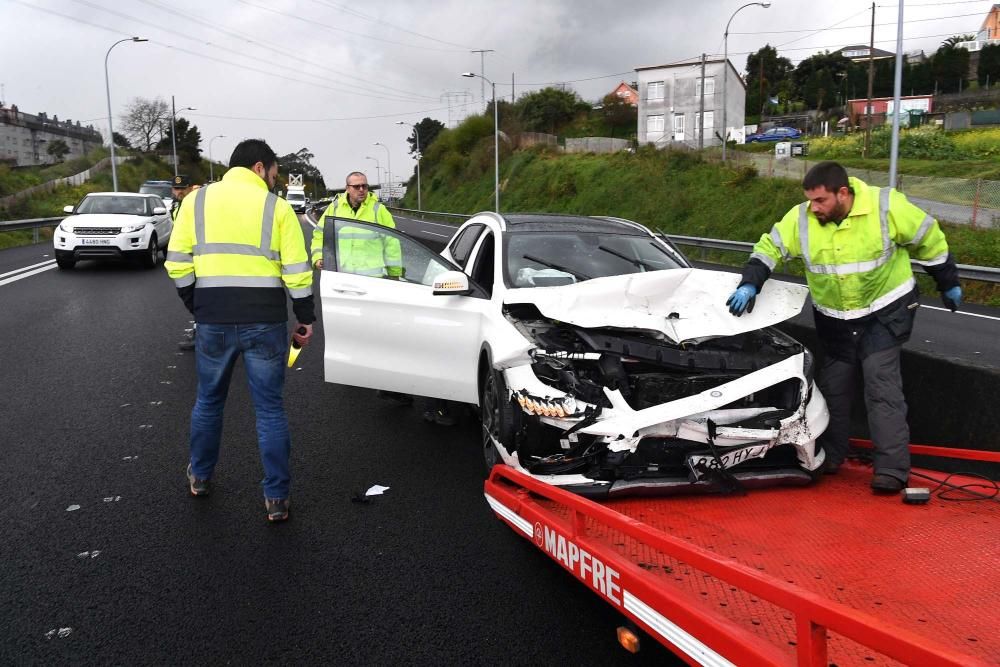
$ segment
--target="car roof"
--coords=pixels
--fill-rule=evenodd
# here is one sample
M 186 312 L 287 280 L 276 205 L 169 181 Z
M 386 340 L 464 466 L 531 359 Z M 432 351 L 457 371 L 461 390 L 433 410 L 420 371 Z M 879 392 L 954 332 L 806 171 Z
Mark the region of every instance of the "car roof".
M 119 192 L 93 192 L 85 194 L 85 197 L 139 197 L 146 198 L 154 195 L 147 193 Z
M 608 218 L 563 214 L 526 213 L 522 214 L 504 214 L 508 232 L 550 232 L 554 231 L 571 232 L 606 233 L 637 235 L 646 235 L 646 230 L 637 224 L 629 221 Z
M 141 185 L 172 185 L 172 181 L 168 180 L 147 180 Z

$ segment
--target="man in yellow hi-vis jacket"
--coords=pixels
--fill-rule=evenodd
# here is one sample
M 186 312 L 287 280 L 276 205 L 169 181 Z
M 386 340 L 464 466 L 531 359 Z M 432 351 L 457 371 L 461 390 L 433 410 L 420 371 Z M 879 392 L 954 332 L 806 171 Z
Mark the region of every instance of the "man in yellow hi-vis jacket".
M 195 345 L 198 389 L 191 419 L 190 461 L 186 471 L 191 494 L 199 496 L 207 495 L 220 447 L 224 407 L 234 363 L 242 355 L 255 410 L 260 454 L 265 474 L 263 485 L 268 520 L 282 521 L 288 518 L 290 477 L 289 470 L 290 437 L 283 402 L 285 359 L 288 347 L 286 290 L 290 296 L 297 321 L 294 337 L 301 346 L 309 343 L 315 318 L 312 290 L 312 272 L 300 223 L 289 204 L 272 193 L 278 171 L 277 156 L 263 140 L 245 140 L 236 147 L 222 181 L 200 189 L 183 201 L 168 248 L 165 265 L 186 307 L 193 313 L 198 327 Z
M 343 227 L 338 234 L 337 252 L 338 264 L 337 271 L 359 275 L 399 279 L 403 273 L 400 245 L 396 239 L 381 235 L 360 227 Z M 322 214 L 313 233 L 311 252 L 313 266 L 323 269 L 323 235 L 327 217 L 348 218 L 395 228 L 395 224 L 391 214 L 370 191 L 365 174 L 351 171 L 346 180 L 346 197 L 338 195 Z
M 819 441 L 826 453 L 825 472 L 834 475 L 848 452 L 852 389 L 859 365 L 863 374 L 868 421 L 875 448 L 875 467 L 871 487 L 875 493 L 897 493 L 906 485 L 910 473 L 909 434 L 900 368 L 901 345 L 909 339 L 918 304 L 918 292 L 910 264 L 911 257 L 922 263 L 934 278 L 945 305 L 955 312 L 962 298 L 957 269 L 939 224 L 895 189 L 873 187 L 847 175 L 845 168 L 834 162 L 820 162 L 808 172 L 802 184 L 807 201 L 793 208 L 759 240 L 743 270 L 741 284 L 726 303 L 736 316 L 751 310 L 756 296 L 779 261 L 802 258 L 812 301 L 817 334 L 826 355 L 817 381 L 830 409 L 830 425 Z

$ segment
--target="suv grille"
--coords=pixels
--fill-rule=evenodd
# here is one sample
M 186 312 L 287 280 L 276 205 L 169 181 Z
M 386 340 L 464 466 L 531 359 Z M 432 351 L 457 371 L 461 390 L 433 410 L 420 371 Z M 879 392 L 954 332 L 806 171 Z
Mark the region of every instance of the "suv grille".
M 111 236 L 119 234 L 121 232 L 121 228 L 111 228 L 101 227 L 97 228 L 87 227 L 74 227 L 74 233 L 78 235 L 105 236 Z

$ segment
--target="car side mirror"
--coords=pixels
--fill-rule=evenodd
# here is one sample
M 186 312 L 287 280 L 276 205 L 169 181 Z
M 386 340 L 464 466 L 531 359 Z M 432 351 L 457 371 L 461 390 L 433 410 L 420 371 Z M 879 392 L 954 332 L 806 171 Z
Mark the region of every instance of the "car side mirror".
M 63 212 L 67 214 L 73 214 L 74 212 L 74 206 L 70 205 L 67 205 L 63 207 Z
M 471 293 L 472 289 L 467 275 L 459 271 L 446 271 L 434 278 L 432 286 L 434 295 L 467 295 Z
M 157 206 L 158 207 L 154 207 L 152 211 L 153 215 L 162 215 L 167 213 L 167 209 L 165 207 Z

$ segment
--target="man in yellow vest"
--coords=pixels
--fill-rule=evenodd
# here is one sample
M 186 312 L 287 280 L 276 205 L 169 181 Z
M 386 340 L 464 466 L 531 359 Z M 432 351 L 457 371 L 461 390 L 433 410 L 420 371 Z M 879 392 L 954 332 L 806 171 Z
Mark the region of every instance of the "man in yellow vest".
M 360 227 L 343 226 L 339 231 L 336 252 L 338 266 L 330 268 L 339 272 L 372 277 L 399 280 L 403 275 L 401 248 L 397 239 Z M 337 195 L 320 217 L 313 233 L 311 252 L 313 265 L 318 269 L 323 270 L 323 243 L 325 224 L 333 224 L 328 218 L 346 218 L 380 225 L 395 229 L 395 223 L 390 212 L 369 189 L 366 174 L 355 170 L 346 177 L 345 196 Z M 409 405 L 413 403 L 412 396 L 396 392 L 378 391 L 378 397 Z
M 193 313 L 198 326 L 195 349 L 198 380 L 197 398 L 191 416 L 190 460 L 186 473 L 191 495 L 207 496 L 220 448 L 224 406 L 235 361 L 242 356 L 255 411 L 260 454 L 265 473 L 263 487 L 268 521 L 282 521 L 288 518 L 290 478 L 289 469 L 290 437 L 283 402 L 285 359 L 288 349 L 286 291 L 291 298 L 297 322 L 293 338 L 303 347 L 311 340 L 314 317 L 311 268 L 300 223 L 289 204 L 272 193 L 278 173 L 277 156 L 263 140 L 245 140 L 236 147 L 230 159 L 230 168 L 221 181 L 200 189 L 183 201 L 168 248 L 166 268 L 188 310 Z
M 869 426 L 875 449 L 872 489 L 875 493 L 897 493 L 907 484 L 910 470 L 909 434 L 900 368 L 900 350 L 910 336 L 918 304 L 918 292 L 910 264 L 911 257 L 925 266 L 936 282 L 945 305 L 955 312 L 963 298 L 956 265 L 939 224 L 895 189 L 872 187 L 851 176 L 836 162 L 821 162 L 808 171 L 802 183 L 807 201 L 793 208 L 757 242 L 743 271 L 740 285 L 725 303 L 736 317 L 752 310 L 756 296 L 778 263 L 793 258 L 802 258 L 812 301 L 817 334 L 826 355 L 817 381 L 830 409 L 830 425 L 819 441 L 826 453 L 824 472 L 834 475 L 848 452 L 852 390 L 858 367 L 862 370 Z
M 403 274 L 400 245 L 397 240 L 360 227 L 343 227 L 338 234 L 337 257 L 339 266 L 333 269 L 340 272 L 375 277 L 381 277 L 399 280 Z M 366 175 L 356 171 L 347 175 L 345 196 L 337 195 L 320 217 L 312 237 L 311 253 L 314 266 L 323 270 L 323 236 L 328 217 L 347 218 L 395 228 L 395 223 L 390 212 L 369 189 Z
M 170 211 L 171 218 L 175 223 L 182 201 L 186 196 L 199 187 L 194 184 L 189 176 L 181 174 L 174 177 L 171 184 L 173 198 Z M 196 324 L 180 343 L 178 343 L 178 349 L 185 351 L 190 351 L 194 349 L 194 338 L 196 334 Z

